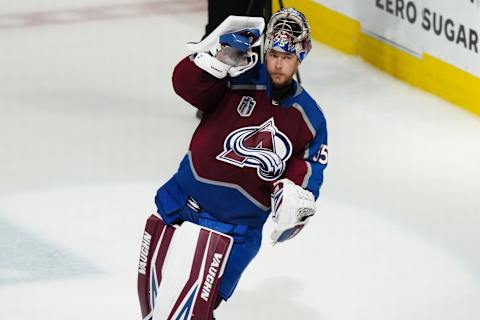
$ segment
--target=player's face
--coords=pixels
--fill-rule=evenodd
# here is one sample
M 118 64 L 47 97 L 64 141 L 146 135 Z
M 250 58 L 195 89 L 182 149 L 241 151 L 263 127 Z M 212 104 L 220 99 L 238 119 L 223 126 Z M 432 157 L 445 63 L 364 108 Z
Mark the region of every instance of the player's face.
M 293 76 L 297 70 L 298 66 L 300 63 L 296 55 L 287 53 L 280 52 L 273 50 L 268 50 L 266 56 L 266 61 L 267 71 L 270 77 L 272 83 L 278 86 L 283 86 L 289 84 L 292 80 Z

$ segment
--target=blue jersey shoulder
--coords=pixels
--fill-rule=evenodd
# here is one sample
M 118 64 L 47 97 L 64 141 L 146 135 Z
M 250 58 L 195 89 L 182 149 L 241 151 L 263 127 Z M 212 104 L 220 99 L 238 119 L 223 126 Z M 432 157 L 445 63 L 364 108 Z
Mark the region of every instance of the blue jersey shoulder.
M 313 98 L 309 95 L 307 91 L 300 86 L 298 86 L 297 91 L 293 98 L 291 103 L 293 107 L 297 108 L 302 114 L 307 122 L 308 127 L 315 132 L 314 137 L 321 131 L 326 129 L 326 120 L 322 109 Z
M 327 131 L 326 120 L 322 110 L 312 97 L 303 89 L 302 92 L 295 96 L 292 106 L 301 112 L 305 122 L 312 134 L 313 138 L 306 147 L 304 157 L 308 167 L 308 172 L 307 177 L 304 181 L 303 187 L 311 191 L 314 195 L 315 199 L 317 199 L 319 195 L 319 189 L 323 182 L 323 170 L 325 169 L 328 160 L 322 152 L 326 151 L 328 135 Z

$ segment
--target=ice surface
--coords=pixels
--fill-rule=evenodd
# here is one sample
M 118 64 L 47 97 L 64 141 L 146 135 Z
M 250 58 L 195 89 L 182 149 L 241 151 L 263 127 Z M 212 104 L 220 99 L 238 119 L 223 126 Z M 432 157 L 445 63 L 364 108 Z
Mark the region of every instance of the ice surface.
M 201 38 L 206 18 L 206 11 L 183 13 L 178 7 L 198 5 L 198 0 L 159 1 L 166 9 L 151 16 L 126 15 L 102 20 L 78 21 L 13 28 L 1 27 L 15 13 L 104 6 L 144 5 L 145 0 L 49 1 L 18 0 L 0 4 L 0 262 L 0 320 L 111 319 L 140 319 L 136 290 L 136 273 L 138 253 L 145 218 L 154 209 L 153 198 L 157 188 L 172 175 L 187 148 L 190 137 L 196 125 L 194 110 L 174 94 L 169 80 L 175 63 L 187 54 L 184 44 Z M 305 88 L 321 105 L 328 119 L 330 162 L 319 204 L 319 213 L 301 235 L 292 241 L 272 247 L 267 239 L 272 226 L 267 223 L 263 248 L 245 274 L 234 297 L 218 310 L 218 319 L 425 320 L 468 320 L 480 318 L 480 255 L 478 250 L 480 217 L 480 119 L 437 98 L 395 80 L 359 60 L 317 44 L 302 66 L 301 73 Z

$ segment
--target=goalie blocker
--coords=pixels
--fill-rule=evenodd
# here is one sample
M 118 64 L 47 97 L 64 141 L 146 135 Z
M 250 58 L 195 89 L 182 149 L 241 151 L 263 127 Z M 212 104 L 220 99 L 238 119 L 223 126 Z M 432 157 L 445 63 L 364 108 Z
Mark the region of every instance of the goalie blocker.
M 211 320 L 218 290 L 222 277 L 233 243 L 232 237 L 197 225 L 187 221 L 182 224 L 181 228 L 165 224 L 157 214 L 153 214 L 147 221 L 142 241 L 138 271 L 138 293 L 140 301 L 142 316 L 143 320 L 161 320 L 180 319 Z

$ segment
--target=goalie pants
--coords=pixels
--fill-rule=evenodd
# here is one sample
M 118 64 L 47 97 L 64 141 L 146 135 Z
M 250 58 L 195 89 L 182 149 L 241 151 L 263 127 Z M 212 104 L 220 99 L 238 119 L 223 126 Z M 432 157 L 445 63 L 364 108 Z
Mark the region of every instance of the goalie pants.
M 219 290 L 219 294 L 224 300 L 228 300 L 232 295 L 243 272 L 258 252 L 261 244 L 262 232 L 262 228 L 243 225 L 226 223 L 217 219 L 212 215 L 198 207 L 192 198 L 184 192 L 174 178 L 172 178 L 158 190 L 155 200 L 157 206 L 157 210 L 166 224 L 179 224 L 184 221 L 189 221 L 194 223 L 217 231 L 232 236 L 234 241 Z

